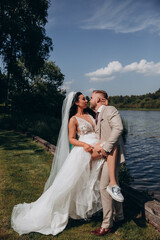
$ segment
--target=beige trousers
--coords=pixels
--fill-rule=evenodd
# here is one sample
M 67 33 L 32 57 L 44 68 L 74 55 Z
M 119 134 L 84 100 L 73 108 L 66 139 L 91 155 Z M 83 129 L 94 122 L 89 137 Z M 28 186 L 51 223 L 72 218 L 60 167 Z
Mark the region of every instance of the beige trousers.
M 113 200 L 109 193 L 106 190 L 106 189 L 109 184 L 109 176 L 107 164 L 107 161 L 105 161 L 103 165 L 102 170 L 100 181 L 100 190 L 102 203 L 103 209 L 103 221 L 101 226 L 104 228 L 111 228 L 113 225 L 113 220 L 114 218 L 117 220 L 121 220 L 124 218 L 123 213 L 123 207 L 122 203 Z M 118 183 L 118 173 L 120 166 L 120 165 L 117 161 L 116 172 L 116 179 Z

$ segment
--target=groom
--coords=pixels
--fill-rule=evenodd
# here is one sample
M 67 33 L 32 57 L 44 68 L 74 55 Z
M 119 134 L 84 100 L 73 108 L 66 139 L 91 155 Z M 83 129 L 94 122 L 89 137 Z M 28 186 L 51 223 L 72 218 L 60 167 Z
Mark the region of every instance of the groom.
M 97 125 L 96 123 L 95 131 L 99 139 L 99 140 L 103 141 L 104 145 L 101 149 L 101 155 L 106 157 L 111 154 L 117 158 L 116 169 L 116 177 L 118 182 L 118 171 L 121 163 L 125 161 L 124 154 L 123 141 L 121 135 L 123 128 L 120 116 L 116 108 L 112 106 L 106 106 L 108 102 L 108 96 L 106 92 L 102 90 L 95 90 L 92 94 L 90 102 L 90 107 L 97 112 L 96 117 L 98 114 L 98 119 L 96 119 Z M 96 230 L 91 232 L 93 234 L 98 236 L 102 236 L 110 232 L 112 228 L 113 224 L 113 216 L 115 221 L 120 221 L 124 219 L 122 203 L 115 201 L 106 190 L 106 189 L 110 182 L 107 164 L 106 160 L 103 165 L 102 170 L 100 182 L 100 190 L 103 209 L 103 220 L 102 224 L 100 228 Z M 94 148 L 92 156 L 93 156 L 93 159 L 96 159 L 96 155 L 98 155 L 99 149 Z

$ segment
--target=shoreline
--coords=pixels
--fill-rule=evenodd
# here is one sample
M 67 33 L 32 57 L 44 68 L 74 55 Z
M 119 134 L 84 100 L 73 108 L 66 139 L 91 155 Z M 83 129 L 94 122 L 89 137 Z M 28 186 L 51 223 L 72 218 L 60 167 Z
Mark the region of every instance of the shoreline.
M 142 108 L 119 108 L 117 107 L 118 110 L 124 110 L 129 111 L 127 110 L 132 111 L 160 111 L 160 109 L 158 108 L 153 109 L 152 107 L 152 109 Z

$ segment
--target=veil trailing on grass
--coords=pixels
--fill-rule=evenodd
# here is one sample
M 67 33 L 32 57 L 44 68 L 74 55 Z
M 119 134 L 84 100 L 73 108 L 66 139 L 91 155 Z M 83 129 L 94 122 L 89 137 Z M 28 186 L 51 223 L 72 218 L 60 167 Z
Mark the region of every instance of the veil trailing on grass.
M 51 169 L 50 175 L 46 183 L 44 188 L 44 192 L 51 186 L 56 176 L 63 164 L 69 153 L 69 142 L 68 129 L 68 125 L 69 113 L 72 103 L 73 99 L 75 95 L 75 92 L 71 92 L 64 100 L 62 108 L 62 123 L 58 139 L 56 149 L 54 156 L 54 158 Z

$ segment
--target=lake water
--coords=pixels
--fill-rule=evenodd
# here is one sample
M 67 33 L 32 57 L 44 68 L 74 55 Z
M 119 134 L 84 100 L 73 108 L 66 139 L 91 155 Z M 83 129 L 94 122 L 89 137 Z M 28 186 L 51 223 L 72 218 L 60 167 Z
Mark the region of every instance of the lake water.
M 128 131 L 127 139 L 125 144 L 126 154 L 126 164 L 130 171 L 130 173 L 134 178 L 134 182 L 130 185 L 137 189 L 143 190 L 147 190 L 151 193 L 154 193 L 154 197 L 158 198 L 160 201 L 160 111 L 136 111 L 122 110 L 118 112 L 120 112 L 121 116 L 124 121 Z

